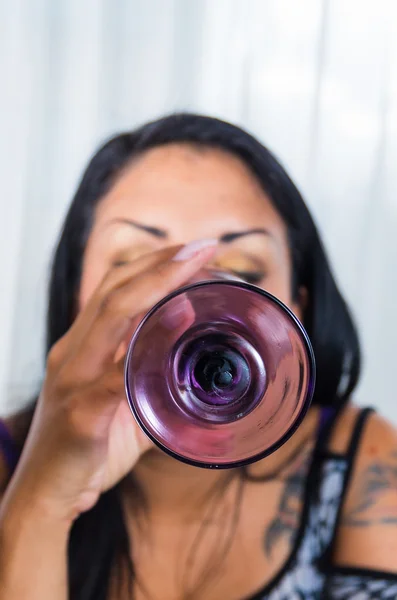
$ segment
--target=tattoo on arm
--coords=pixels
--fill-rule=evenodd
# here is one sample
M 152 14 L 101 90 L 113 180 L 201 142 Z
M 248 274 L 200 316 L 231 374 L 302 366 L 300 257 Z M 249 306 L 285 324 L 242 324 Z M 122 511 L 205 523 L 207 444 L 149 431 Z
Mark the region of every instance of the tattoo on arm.
M 374 462 L 367 467 L 359 477 L 355 503 L 344 516 L 342 520 L 342 525 L 357 527 L 363 527 L 375 525 L 397 525 L 397 449 L 391 453 L 387 459 Z
M 312 453 L 312 448 L 305 448 L 290 467 L 284 479 L 285 484 L 281 494 L 276 514 L 266 529 L 265 533 L 264 544 L 266 555 L 270 557 L 275 547 L 282 537 L 292 541 L 299 526 L 301 516 L 302 504 L 302 497 L 310 460 Z

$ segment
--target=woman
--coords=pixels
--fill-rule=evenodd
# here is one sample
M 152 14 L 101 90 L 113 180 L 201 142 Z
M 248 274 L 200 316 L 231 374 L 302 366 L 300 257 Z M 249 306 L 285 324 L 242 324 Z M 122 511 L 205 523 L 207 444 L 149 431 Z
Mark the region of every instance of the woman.
M 3 424 L 1 484 L 4 490 L 0 514 L 0 600 L 116 600 L 120 599 L 205 600 L 352 598 L 361 591 L 360 598 L 397 598 L 397 500 L 396 491 L 397 435 L 392 426 L 370 410 L 361 411 L 349 401 L 359 378 L 359 345 L 352 320 L 332 276 L 318 233 L 300 194 L 276 159 L 256 140 L 238 128 L 218 120 L 192 115 L 175 115 L 146 125 L 137 131 L 118 136 L 106 144 L 90 162 L 67 215 L 53 263 L 48 312 L 48 360 L 43 386 L 35 407 Z M 268 290 L 288 305 L 305 324 L 314 348 L 317 364 L 317 384 L 313 404 L 301 426 L 286 444 L 269 457 L 247 468 L 218 472 L 186 466 L 152 447 L 131 418 L 123 390 L 123 359 L 128 341 L 141 316 L 167 293 L 188 281 L 203 265 L 216 265 Z

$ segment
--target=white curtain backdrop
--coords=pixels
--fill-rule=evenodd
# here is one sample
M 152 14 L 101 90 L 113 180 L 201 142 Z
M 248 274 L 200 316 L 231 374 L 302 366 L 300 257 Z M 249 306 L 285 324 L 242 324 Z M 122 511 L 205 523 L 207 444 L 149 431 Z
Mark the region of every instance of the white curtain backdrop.
M 219 116 L 242 125 L 260 137 L 282 160 L 304 193 L 322 231 L 337 277 L 358 321 L 365 353 L 365 369 L 357 401 L 375 406 L 397 423 L 396 361 L 397 222 L 397 1 L 388 0 L 15 0 L 0 0 L 0 158 L 1 212 L 0 259 L 0 413 L 7 413 L 25 402 L 39 386 L 43 365 L 44 303 L 49 258 L 61 221 L 86 161 L 101 141 L 111 134 L 173 110 L 192 110 Z

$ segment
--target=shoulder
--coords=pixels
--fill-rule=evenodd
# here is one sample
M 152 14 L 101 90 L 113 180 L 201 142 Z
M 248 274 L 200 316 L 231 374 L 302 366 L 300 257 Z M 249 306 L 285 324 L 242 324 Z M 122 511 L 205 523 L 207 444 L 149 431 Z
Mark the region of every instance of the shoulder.
M 336 564 L 387 571 L 397 572 L 397 428 L 388 421 L 376 413 L 371 413 L 367 418 L 350 456 L 351 468 L 337 533 L 334 557 Z M 350 440 L 361 411 L 356 406 L 347 406 L 335 430 L 332 442 L 332 451 L 345 452 L 349 448 L 346 440 Z

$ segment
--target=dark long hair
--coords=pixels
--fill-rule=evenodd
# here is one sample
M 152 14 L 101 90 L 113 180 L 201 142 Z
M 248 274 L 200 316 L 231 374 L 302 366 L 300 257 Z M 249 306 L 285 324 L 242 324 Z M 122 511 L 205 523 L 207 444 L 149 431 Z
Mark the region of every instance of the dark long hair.
M 219 148 L 234 155 L 242 160 L 255 176 L 287 226 L 292 260 L 293 290 L 296 295 L 303 285 L 309 294 L 303 321 L 312 342 L 317 364 L 317 382 L 313 403 L 339 408 L 346 402 L 357 384 L 360 366 L 359 342 L 351 316 L 334 280 L 318 231 L 300 193 L 274 155 L 252 136 L 235 126 L 217 119 L 189 114 L 176 114 L 147 124 L 135 131 L 118 135 L 106 143 L 92 158 L 82 178 L 67 215 L 54 257 L 49 290 L 47 333 L 47 351 L 69 328 L 74 318 L 84 252 L 98 203 L 131 160 L 151 148 L 172 143 L 190 143 L 197 146 Z M 133 566 L 129 558 L 130 547 L 117 487 L 101 496 L 96 506 L 77 520 L 72 531 L 69 549 L 69 568 L 70 596 L 72 600 L 106 600 L 111 576 L 118 564 L 127 563 L 133 578 Z

